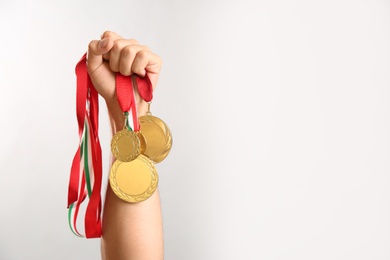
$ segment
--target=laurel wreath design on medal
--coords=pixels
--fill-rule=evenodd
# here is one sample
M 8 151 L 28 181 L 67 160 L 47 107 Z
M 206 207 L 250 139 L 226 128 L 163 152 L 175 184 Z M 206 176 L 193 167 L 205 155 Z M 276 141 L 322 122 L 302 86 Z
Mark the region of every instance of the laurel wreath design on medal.
M 115 134 L 112 139 L 111 142 L 111 149 L 112 153 L 116 159 L 121 161 L 124 162 L 129 162 L 133 160 L 139 156 L 141 152 L 140 141 L 138 136 L 135 132 L 125 129 L 123 129 Z
M 173 141 L 170 129 L 164 121 L 157 117 L 150 114 L 150 113 L 146 115 L 139 118 L 140 124 L 140 132 L 144 135 L 146 142 L 146 150 L 142 153 L 150 158 L 153 162 L 158 163 L 164 160 L 167 156 L 171 150 Z M 158 145 L 158 150 L 150 150 L 148 144 L 150 140 L 144 134 L 142 130 L 147 124 L 154 127 L 153 131 L 158 131 L 163 134 L 163 138 L 158 140 L 154 140 Z
M 135 195 L 128 194 L 122 190 L 120 188 L 117 182 L 116 175 L 117 171 L 119 167 L 122 163 L 133 163 L 131 162 L 127 162 L 115 161 L 111 168 L 110 177 L 110 185 L 114 193 L 121 199 L 125 201 L 134 203 L 143 201 L 147 199 L 154 193 L 157 188 L 158 184 L 158 174 L 153 162 L 150 159 L 143 155 L 141 155 L 135 159 L 140 161 L 146 165 L 149 170 L 149 174 L 151 175 L 151 182 L 148 188 L 141 194 Z

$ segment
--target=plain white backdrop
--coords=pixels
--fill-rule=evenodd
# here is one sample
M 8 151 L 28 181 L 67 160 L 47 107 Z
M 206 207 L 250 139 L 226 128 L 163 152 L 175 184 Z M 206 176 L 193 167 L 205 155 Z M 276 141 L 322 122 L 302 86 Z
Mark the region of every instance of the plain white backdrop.
M 172 151 L 166 160 L 158 165 L 164 222 L 165 259 L 170 260 L 330 260 L 390 260 L 390 37 L 390 2 L 385 0 L 271 1 L 228 0 L 192 1 L 169 0 L 125 1 L 1 1 L 0 5 L 1 52 L 0 65 L 0 167 L 0 256 L 0 260 L 61 259 L 83 260 L 100 258 L 99 239 L 88 240 L 75 237 L 68 228 L 66 202 L 70 165 L 78 143 L 77 125 L 75 111 L 75 80 L 74 67 L 92 39 L 98 39 L 105 30 L 112 30 L 127 38 L 135 38 L 161 56 L 164 64 L 151 111 L 170 125 L 174 140 Z M 101 105 L 100 122 L 105 174 L 107 179 L 110 134 L 105 108 Z

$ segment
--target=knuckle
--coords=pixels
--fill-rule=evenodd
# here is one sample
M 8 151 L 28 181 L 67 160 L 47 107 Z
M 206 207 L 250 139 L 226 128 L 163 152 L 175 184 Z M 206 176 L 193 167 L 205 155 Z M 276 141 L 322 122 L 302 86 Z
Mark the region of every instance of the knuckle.
M 115 41 L 112 48 L 112 51 L 116 52 L 120 50 L 121 46 L 119 42 L 120 41 Z
M 128 46 L 130 45 L 126 46 L 122 49 L 122 55 L 125 57 L 131 57 L 133 53 L 133 50 L 132 46 Z
M 148 57 L 149 53 L 149 51 L 145 50 L 140 50 L 137 55 L 140 59 L 144 59 Z
M 135 39 L 128 39 L 129 43 L 135 45 L 139 45 L 139 42 Z

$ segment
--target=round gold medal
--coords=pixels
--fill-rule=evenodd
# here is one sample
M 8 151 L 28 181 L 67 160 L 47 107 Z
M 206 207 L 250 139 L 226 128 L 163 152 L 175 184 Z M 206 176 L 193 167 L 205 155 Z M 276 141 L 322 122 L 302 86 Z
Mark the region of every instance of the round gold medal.
M 160 162 L 166 158 L 170 151 L 172 146 L 172 138 L 171 133 L 166 123 L 159 118 L 151 115 L 146 115 L 139 118 L 140 126 L 140 131 L 143 136 L 145 140 L 146 146 L 145 151 L 142 153 L 147 156 L 156 163 Z
M 117 160 L 124 162 L 128 162 L 133 160 L 139 156 L 141 151 L 140 145 L 140 141 L 138 136 L 135 132 L 125 129 L 123 129 L 115 134 L 112 139 L 111 142 L 111 149 L 112 153 Z
M 115 161 L 111 168 L 110 175 L 110 184 L 113 191 L 120 199 L 129 202 L 141 202 L 149 198 L 154 192 L 158 185 L 158 178 L 157 171 L 152 161 L 144 155 L 140 155 L 135 160 L 128 162 Z

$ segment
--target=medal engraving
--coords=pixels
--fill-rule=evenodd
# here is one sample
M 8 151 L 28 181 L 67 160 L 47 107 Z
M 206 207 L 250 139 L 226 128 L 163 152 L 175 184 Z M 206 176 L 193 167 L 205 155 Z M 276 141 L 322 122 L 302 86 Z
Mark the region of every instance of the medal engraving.
M 138 157 L 141 151 L 140 142 L 140 141 L 137 134 L 132 131 L 125 129 L 123 129 L 115 134 L 112 139 L 111 142 L 111 149 L 112 153 L 117 160 L 124 162 L 129 162 L 133 160 Z

